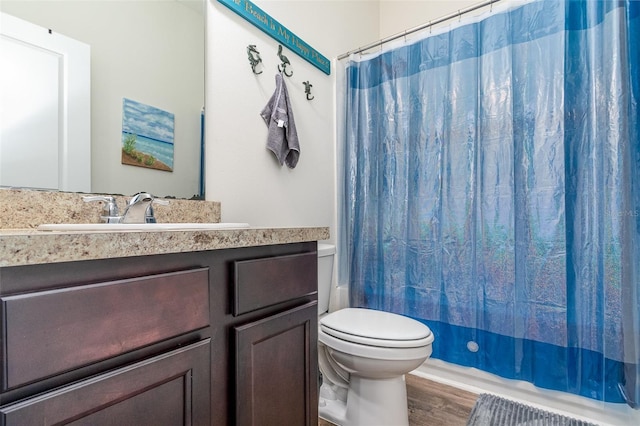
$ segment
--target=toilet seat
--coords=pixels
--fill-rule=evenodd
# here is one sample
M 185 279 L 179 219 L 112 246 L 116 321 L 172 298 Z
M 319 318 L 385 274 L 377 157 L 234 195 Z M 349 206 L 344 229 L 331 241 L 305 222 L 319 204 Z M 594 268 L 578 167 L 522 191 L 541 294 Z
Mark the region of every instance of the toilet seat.
M 435 338 L 427 326 L 413 319 L 400 315 L 387 312 L 368 309 L 354 308 L 347 308 L 335 312 L 320 319 L 320 331 L 335 338 L 351 343 L 382 348 L 420 348 L 431 344 Z
M 402 361 L 429 357 L 432 351 L 432 344 L 430 342 L 422 346 L 414 347 L 385 347 L 361 344 L 335 337 L 327 333 L 320 329 L 318 335 L 319 342 L 323 344 L 331 351 L 336 351 L 355 356 L 372 359 L 392 361 Z

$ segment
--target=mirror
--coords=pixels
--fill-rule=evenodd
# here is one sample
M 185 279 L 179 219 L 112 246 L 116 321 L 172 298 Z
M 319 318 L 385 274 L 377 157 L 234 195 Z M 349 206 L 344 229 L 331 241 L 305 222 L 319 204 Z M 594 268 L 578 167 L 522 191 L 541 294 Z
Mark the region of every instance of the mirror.
M 0 11 L 87 44 L 91 50 L 91 140 L 86 142 L 91 146 L 91 192 L 130 195 L 143 190 L 159 196 L 174 196 L 178 198 L 190 198 L 201 195 L 201 182 L 204 172 L 201 162 L 204 99 L 205 9 L 204 0 L 130 0 L 124 1 L 102 0 L 81 1 L 73 0 L 49 1 L 15 0 L 1 0 Z M 123 111 L 125 99 L 170 113 L 174 116 L 173 151 L 173 172 L 123 164 Z

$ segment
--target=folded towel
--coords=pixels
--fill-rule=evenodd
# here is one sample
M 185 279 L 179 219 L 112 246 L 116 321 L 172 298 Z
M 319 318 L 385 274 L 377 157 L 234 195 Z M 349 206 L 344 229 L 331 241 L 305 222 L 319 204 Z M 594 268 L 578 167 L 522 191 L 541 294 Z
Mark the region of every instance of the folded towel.
M 274 93 L 260 114 L 268 127 L 267 148 L 273 152 L 281 166 L 286 162 L 288 168 L 295 168 L 299 158 L 300 152 L 299 142 L 288 92 L 283 78 L 281 74 L 276 74 L 276 88 Z

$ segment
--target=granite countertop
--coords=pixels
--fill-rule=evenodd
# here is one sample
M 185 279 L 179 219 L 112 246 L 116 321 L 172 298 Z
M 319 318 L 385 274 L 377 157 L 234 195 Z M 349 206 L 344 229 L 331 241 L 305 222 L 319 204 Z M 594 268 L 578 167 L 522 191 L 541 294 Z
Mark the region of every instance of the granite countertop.
M 315 241 L 329 239 L 329 227 L 285 227 L 267 228 L 251 227 L 243 228 L 214 230 L 164 231 L 78 232 L 39 231 L 34 229 L 0 229 L 0 267 L 4 267 L 110 258 L 198 251 Z
M 101 204 L 83 202 L 83 196 L 92 194 L 71 193 L 9 188 L 0 188 L 0 267 L 4 267 L 50 263 L 211 250 L 304 242 L 329 239 L 329 227 L 286 227 L 262 228 L 258 227 L 212 230 L 118 231 L 114 232 L 94 231 L 40 231 L 36 229 L 39 224 L 74 223 L 84 224 L 100 222 Z M 168 207 L 164 205 L 153 206 L 159 223 L 217 223 L 221 221 L 221 206 L 219 202 L 183 200 L 170 199 Z M 122 212 L 128 197 L 114 196 Z

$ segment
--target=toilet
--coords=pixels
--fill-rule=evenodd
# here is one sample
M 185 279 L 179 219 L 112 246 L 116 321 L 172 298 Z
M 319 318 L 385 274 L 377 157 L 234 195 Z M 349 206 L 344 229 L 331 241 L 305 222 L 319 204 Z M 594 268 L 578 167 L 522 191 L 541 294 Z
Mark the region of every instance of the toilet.
M 392 426 L 408 425 L 408 416 L 406 390 L 404 375 L 420 366 L 432 353 L 433 334 L 427 326 L 415 320 L 398 314 L 363 308 L 346 308 L 328 314 L 335 251 L 335 247 L 327 244 L 318 244 L 318 304 L 319 308 L 318 355 L 319 366 L 322 376 L 319 400 L 319 414 L 321 418 L 341 426 L 361 425 Z

